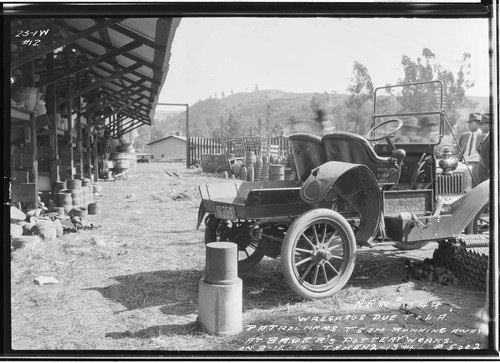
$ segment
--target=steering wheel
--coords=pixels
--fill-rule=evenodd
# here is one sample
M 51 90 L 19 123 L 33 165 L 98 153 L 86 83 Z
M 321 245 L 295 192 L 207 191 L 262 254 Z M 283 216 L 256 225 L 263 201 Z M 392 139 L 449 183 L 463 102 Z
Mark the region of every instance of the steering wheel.
M 367 133 L 365 138 L 369 141 L 373 142 L 378 140 L 387 139 L 392 136 L 398 131 L 400 130 L 403 125 L 403 121 L 399 119 L 392 119 L 383 122 L 371 128 Z M 390 125 L 387 130 L 378 130 L 386 125 Z M 380 132 L 382 133 L 377 136 L 370 137 L 369 135 L 375 135 Z

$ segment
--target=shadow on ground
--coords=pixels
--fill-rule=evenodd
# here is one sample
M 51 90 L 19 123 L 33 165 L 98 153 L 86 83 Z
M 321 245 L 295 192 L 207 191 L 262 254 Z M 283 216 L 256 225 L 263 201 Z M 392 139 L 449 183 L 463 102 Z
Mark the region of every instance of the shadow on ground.
M 117 339 L 132 338 L 145 339 L 149 339 L 162 336 L 179 335 L 199 335 L 203 334 L 201 327 L 197 321 L 192 323 L 182 324 L 176 324 L 158 325 L 150 327 L 140 330 L 136 332 L 127 331 L 123 332 L 111 332 L 104 335 L 109 338 Z
M 144 309 L 151 307 L 161 306 L 161 311 L 166 314 L 175 315 L 187 315 L 196 313 L 197 309 L 198 293 L 198 286 L 199 280 L 204 274 L 203 270 L 164 270 L 160 271 L 144 272 L 126 275 L 112 277 L 117 283 L 104 287 L 94 287 L 86 289 L 97 291 L 105 298 L 124 306 L 126 310 Z

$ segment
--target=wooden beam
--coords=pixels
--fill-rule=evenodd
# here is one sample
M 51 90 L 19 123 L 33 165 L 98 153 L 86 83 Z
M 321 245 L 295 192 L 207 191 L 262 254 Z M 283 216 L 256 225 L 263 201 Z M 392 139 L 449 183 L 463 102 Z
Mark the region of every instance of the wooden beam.
M 114 98 L 110 97 L 104 98 L 109 101 L 103 104 L 98 104 L 93 107 L 94 112 L 98 111 L 99 110 L 113 105 L 128 98 L 132 93 L 133 95 L 133 90 L 131 90 L 122 95 L 122 93 L 125 91 L 121 91 L 115 94 L 119 97 Z
M 139 78 L 139 80 L 134 80 L 130 78 L 125 75 L 124 76 L 120 78 L 120 80 L 129 82 L 135 84 L 141 88 L 144 91 L 151 93 L 151 87 L 153 86 L 148 86 L 143 83 L 147 82 L 151 82 L 147 79 L 143 78 L 141 78 L 141 76 L 134 74 L 138 72 L 130 72 L 129 75 L 131 75 L 135 76 Z M 112 73 L 117 71 L 113 70 L 106 67 L 101 64 L 98 64 L 93 67 L 104 71 L 108 73 Z M 98 73 L 91 69 L 89 69 L 89 72 L 97 77 L 102 77 Z M 109 82 L 123 89 L 123 85 L 118 83 L 115 80 L 114 82 Z M 123 69 L 123 66 L 118 68 Z
M 130 104 L 126 104 L 118 109 L 103 115 L 102 116 L 101 118 L 106 118 L 112 115 L 115 115 L 121 112 L 130 106 Z
M 11 63 L 11 70 L 19 67 L 30 62 L 31 61 L 59 48 L 67 45 L 75 41 L 88 36 L 91 34 L 96 32 L 103 28 L 108 27 L 108 26 L 125 20 L 125 18 L 111 18 L 113 19 L 108 19 L 93 26 L 84 30 L 77 30 L 74 34 L 70 36 L 45 47 L 39 50 L 33 52 L 16 60 Z
M 156 50 L 160 50 L 160 51 L 164 49 L 161 44 L 156 43 L 155 41 L 148 38 L 120 24 L 115 24 L 109 27 L 110 28 L 116 31 L 133 39 L 138 40 L 143 44 Z
M 161 82 L 156 80 L 153 78 L 138 71 L 131 72 L 131 74 L 139 78 L 151 83 L 153 85 L 160 86 Z M 105 62 L 116 68 L 122 69 L 125 67 L 124 66 L 117 62 L 110 59 L 107 59 Z M 90 56 L 95 56 L 95 53 L 92 52 L 84 48 L 80 47 L 78 49 L 83 53 L 84 53 Z M 95 67 L 103 70 L 110 73 L 117 71 L 113 69 L 110 69 L 101 65 L 100 66 L 96 65 Z M 123 53 L 125 54 L 120 54 L 125 56 L 125 55 L 129 53 Z M 131 82 L 134 80 L 130 80 Z
M 137 120 L 133 120 L 127 124 L 130 125 L 123 130 L 125 134 L 126 133 L 129 132 L 138 127 L 144 125 L 144 123 Z
M 139 118 L 144 118 L 148 119 L 148 115 L 147 114 L 143 114 L 130 109 L 126 111 L 127 114 Z M 134 104 L 129 105 L 131 106 Z
M 125 89 L 114 93 L 110 93 L 106 92 L 106 96 L 104 96 L 88 105 L 84 109 L 80 112 L 83 113 L 89 109 L 99 110 L 99 109 L 110 106 L 118 102 L 123 100 L 124 98 L 134 94 L 137 90 L 134 86 L 129 89 Z M 105 102 L 103 103 L 100 102 Z
M 146 124 L 143 123 L 136 123 L 134 127 L 133 127 L 126 131 L 129 132 L 130 132 L 137 128 L 142 126 Z
M 39 81 L 36 85 L 37 88 L 43 87 L 49 84 L 65 78 L 74 74 L 82 71 L 94 65 L 102 62 L 114 57 L 119 54 L 124 53 L 131 50 L 141 46 L 140 41 L 134 41 L 122 47 L 110 52 L 94 58 L 89 60 L 88 61 L 77 66 L 69 69 L 63 74 L 41 81 Z
M 147 67 L 157 71 L 164 72 L 163 68 L 138 56 L 128 53 L 123 55 L 134 61 L 142 64 Z M 101 46 L 112 50 L 116 48 L 113 45 L 93 36 L 90 35 L 85 38 Z M 62 21 L 55 20 L 56 23 L 60 25 L 73 32 L 79 31 Z
M 138 99 L 130 97 L 129 96 L 128 100 L 133 103 L 136 107 L 138 109 L 143 111 L 147 113 L 149 113 L 150 109 L 146 105 L 141 102 L 140 103 L 140 98 Z M 119 100 L 115 103 L 121 104 L 125 104 L 125 100 Z
M 110 81 L 110 80 L 118 78 L 130 72 L 131 70 L 136 69 L 141 66 L 136 64 L 129 67 L 122 71 L 113 74 L 108 77 L 95 82 L 88 86 L 76 92 L 73 96 L 74 97 L 78 97 L 91 91 L 92 90 L 102 86 L 104 84 Z M 62 100 L 58 100 L 58 105 L 67 102 L 67 98 L 66 98 Z

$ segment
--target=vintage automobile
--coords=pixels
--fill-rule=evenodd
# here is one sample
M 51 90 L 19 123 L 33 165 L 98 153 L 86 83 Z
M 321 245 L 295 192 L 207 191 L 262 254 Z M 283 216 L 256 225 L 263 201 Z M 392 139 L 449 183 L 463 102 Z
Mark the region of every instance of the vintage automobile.
M 281 255 L 281 264 L 286 283 L 298 294 L 305 298 L 322 298 L 330 296 L 340 290 L 348 281 L 355 265 L 357 246 L 372 246 L 377 243 L 391 241 L 396 248 L 405 249 L 419 248 L 429 242 L 445 240 L 459 236 L 467 229 L 478 233 L 489 202 L 489 180 L 467 190 L 464 172 L 456 190 L 454 169 L 457 165 L 450 156 L 446 163 L 437 161 L 435 152 L 441 141 L 446 120 L 442 108 L 442 102 L 438 102 L 438 107 L 423 114 L 439 119 L 439 131 L 434 142 L 395 144 L 393 138 L 403 125 L 402 118 L 416 114 L 373 114 L 374 125 L 365 137 L 350 132 L 330 132 L 321 137 L 303 133 L 289 136 L 297 173 L 297 180 L 267 180 L 252 182 L 237 181 L 200 185 L 202 200 L 198 215 L 198 227 L 205 221 L 205 244 L 216 240 L 237 242 L 240 254 L 237 268 L 242 272 L 256 266 L 264 256 L 275 258 Z M 387 87 L 409 87 L 408 84 Z M 443 166 L 438 172 L 437 164 Z

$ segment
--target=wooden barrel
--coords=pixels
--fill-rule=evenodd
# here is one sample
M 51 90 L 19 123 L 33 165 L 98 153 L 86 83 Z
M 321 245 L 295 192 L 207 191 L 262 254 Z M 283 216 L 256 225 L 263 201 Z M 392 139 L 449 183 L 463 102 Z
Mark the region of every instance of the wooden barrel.
M 284 165 L 278 164 L 269 164 L 269 180 L 284 180 Z
M 113 165 L 114 168 L 125 169 L 127 169 L 131 167 L 131 161 L 128 159 L 117 159 L 119 160 L 114 160 Z
M 110 152 L 109 160 L 113 161 L 128 160 L 130 161 L 132 159 L 133 155 L 133 154 L 125 152 L 112 152 L 111 154 Z

